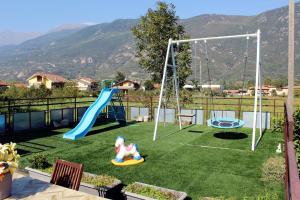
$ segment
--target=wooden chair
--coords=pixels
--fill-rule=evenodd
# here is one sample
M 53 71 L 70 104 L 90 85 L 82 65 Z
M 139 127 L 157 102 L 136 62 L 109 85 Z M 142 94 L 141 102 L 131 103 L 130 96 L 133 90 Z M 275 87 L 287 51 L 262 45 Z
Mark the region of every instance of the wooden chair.
M 70 161 L 61 160 L 57 160 L 55 166 L 54 171 L 52 175 L 50 183 L 58 185 L 78 191 L 83 172 L 83 164 L 68 162 Z

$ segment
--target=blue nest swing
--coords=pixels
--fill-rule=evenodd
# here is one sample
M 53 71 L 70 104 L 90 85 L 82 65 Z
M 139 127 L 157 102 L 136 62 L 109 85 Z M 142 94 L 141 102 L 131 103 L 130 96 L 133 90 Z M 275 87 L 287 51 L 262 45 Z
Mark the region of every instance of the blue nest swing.
M 207 121 L 208 126 L 210 126 L 216 128 L 224 129 L 239 128 L 243 126 L 244 126 L 245 122 L 242 120 L 234 118 L 229 118 L 221 117 L 219 118 L 212 118 L 208 120 Z

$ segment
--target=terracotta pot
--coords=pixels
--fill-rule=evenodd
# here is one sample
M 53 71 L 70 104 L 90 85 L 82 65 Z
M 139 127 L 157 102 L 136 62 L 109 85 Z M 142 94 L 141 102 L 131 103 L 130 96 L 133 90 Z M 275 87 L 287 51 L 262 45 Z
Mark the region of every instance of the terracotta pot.
M 0 200 L 4 199 L 10 196 L 11 195 L 12 183 L 12 177 L 11 173 L 6 173 L 4 176 L 3 180 L 1 181 L 0 179 Z

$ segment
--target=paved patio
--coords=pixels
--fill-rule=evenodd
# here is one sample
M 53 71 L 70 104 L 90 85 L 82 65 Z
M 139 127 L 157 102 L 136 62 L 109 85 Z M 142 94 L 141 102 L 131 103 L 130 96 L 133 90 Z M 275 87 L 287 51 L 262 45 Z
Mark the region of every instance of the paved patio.
M 11 197 L 7 198 L 7 200 L 25 199 L 36 200 L 70 200 L 68 199 L 77 200 L 103 200 L 104 198 L 99 197 L 87 194 L 82 192 L 76 191 L 70 189 L 55 185 L 45 182 L 34 179 L 21 172 L 15 172 L 13 176 L 12 195 Z

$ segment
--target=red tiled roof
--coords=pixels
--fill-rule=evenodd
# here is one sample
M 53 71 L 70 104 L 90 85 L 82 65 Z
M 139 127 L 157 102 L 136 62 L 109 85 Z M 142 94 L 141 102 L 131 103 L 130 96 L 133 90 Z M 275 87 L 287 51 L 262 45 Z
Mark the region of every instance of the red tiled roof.
M 225 93 L 239 93 L 241 91 L 239 90 L 224 90 Z
M 27 79 L 29 79 L 36 76 L 40 76 L 45 77 L 51 81 L 54 82 L 68 82 L 66 81 L 68 80 L 63 77 L 55 74 L 49 73 L 39 72 L 34 74 Z
M 119 82 L 115 84 L 114 85 L 114 86 L 118 86 L 124 84 L 122 83 L 128 82 L 139 85 L 136 81 L 129 80 L 126 80 Z
M 8 86 L 9 84 L 7 82 L 3 81 L 0 80 L 0 86 Z
M 80 80 L 91 83 L 95 82 L 99 82 L 97 80 L 87 77 L 79 77 L 78 80 Z

